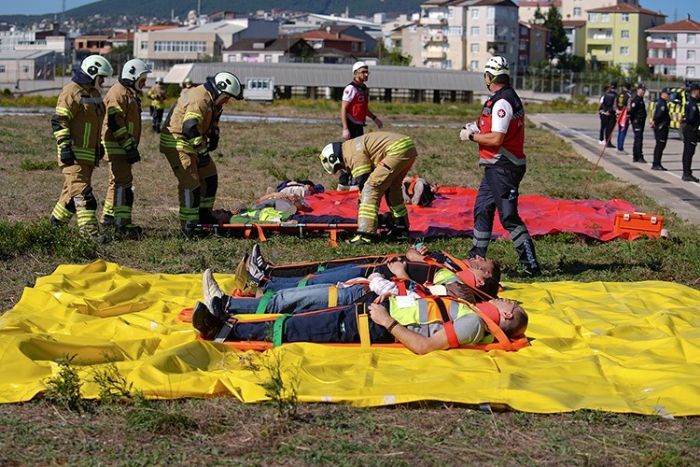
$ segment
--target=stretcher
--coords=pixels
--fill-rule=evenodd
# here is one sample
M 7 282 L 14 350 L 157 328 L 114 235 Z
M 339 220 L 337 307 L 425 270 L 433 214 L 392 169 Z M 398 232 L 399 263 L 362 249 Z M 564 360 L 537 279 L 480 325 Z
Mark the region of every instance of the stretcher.
M 268 236 L 273 233 L 296 234 L 301 238 L 305 236 L 305 234 L 323 232 L 329 234 L 329 242 L 331 246 L 338 246 L 338 232 L 355 232 L 357 229 L 357 223 L 310 223 L 288 222 L 276 223 L 246 223 L 234 224 L 230 223 L 222 224 L 197 224 L 197 228 L 208 231 L 215 231 L 221 233 L 228 231 L 229 232 L 239 233 L 243 238 L 247 239 L 254 238 L 262 242 L 266 241 Z

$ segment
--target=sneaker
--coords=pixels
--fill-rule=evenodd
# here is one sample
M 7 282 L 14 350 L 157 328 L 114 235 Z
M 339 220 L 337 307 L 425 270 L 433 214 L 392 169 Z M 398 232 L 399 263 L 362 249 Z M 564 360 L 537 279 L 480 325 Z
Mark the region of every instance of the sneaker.
M 211 269 L 206 269 L 203 274 L 202 279 L 202 291 L 204 302 L 209 309 L 214 310 L 213 301 L 214 298 L 222 299 L 223 293 L 218 284 L 214 278 Z
M 265 273 L 265 275 L 268 275 L 270 268 L 269 264 L 262 255 L 261 250 L 259 244 L 255 243 L 252 248 L 249 261 L 253 262 L 257 267 L 257 268 Z
M 615 148 L 615 146 L 613 144 L 609 143 L 607 144 L 607 148 Z
M 208 340 L 213 340 L 217 335 L 225 323 L 212 314 L 206 305 L 201 302 L 197 302 L 192 315 L 192 322 L 193 326 L 199 333 L 202 338 Z
M 651 170 L 662 171 L 667 171 L 668 169 L 659 164 L 660 165 L 652 165 Z
M 349 240 L 347 242 L 348 244 L 353 245 L 367 245 L 375 243 L 375 239 L 367 234 L 357 234 Z
M 258 267 L 255 262 L 249 258 L 246 264 L 246 268 L 248 276 L 255 284 L 259 286 L 264 283 L 267 279 L 265 272 Z
M 619 149 L 618 147 L 617 152 L 619 154 L 623 154 L 625 153 L 624 149 Z
M 699 182 L 700 182 L 700 179 L 699 179 L 691 174 L 684 174 L 682 177 L 682 181 Z

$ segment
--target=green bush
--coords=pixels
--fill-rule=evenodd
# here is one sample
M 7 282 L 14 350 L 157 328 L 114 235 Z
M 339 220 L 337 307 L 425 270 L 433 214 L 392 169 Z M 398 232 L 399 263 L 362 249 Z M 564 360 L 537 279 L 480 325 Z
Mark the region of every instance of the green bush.
M 45 381 L 47 388 L 45 394 L 46 399 L 71 411 L 82 412 L 87 408 L 86 402 L 81 397 L 80 391 L 82 384 L 76 370 L 72 365 L 72 361 L 75 356 L 67 357 L 58 358 L 59 374 Z
M 97 246 L 93 241 L 83 236 L 74 227 L 52 227 L 47 220 L 35 224 L 27 223 L 18 223 L 0 222 L 0 260 L 2 260 L 33 253 L 56 255 L 70 261 L 94 260 L 97 256 Z

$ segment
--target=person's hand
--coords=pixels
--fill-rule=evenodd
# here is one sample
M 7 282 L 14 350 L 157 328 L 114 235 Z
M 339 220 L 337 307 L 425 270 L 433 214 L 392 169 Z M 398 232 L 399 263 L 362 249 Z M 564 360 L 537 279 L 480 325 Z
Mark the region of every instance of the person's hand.
M 208 135 L 208 149 L 209 151 L 213 151 L 217 149 L 218 147 L 220 136 L 220 131 L 218 127 L 214 127 L 210 131 Z
M 472 134 L 472 133 L 469 129 L 465 128 L 463 128 L 460 130 L 459 137 L 461 141 L 469 141 L 470 137 Z
M 392 296 L 392 294 L 387 292 L 378 296 L 374 299 L 372 303 L 381 304 Z
M 399 258 L 394 259 L 396 260 L 390 261 L 387 265 L 388 269 L 397 277 L 400 278 L 407 277 L 406 266 L 406 262 Z
M 386 328 L 386 327 L 390 326 L 393 321 L 386 308 L 382 305 L 375 303 L 369 305 L 368 309 L 371 320 L 377 324 Z
M 140 154 L 138 150 L 135 145 L 131 144 L 125 148 L 127 161 L 129 164 L 133 164 L 141 160 Z
M 342 133 L 342 137 L 344 140 L 348 140 L 351 139 L 351 135 L 349 129 L 345 128 L 343 128 Z
M 373 120 L 375 123 L 378 129 L 382 129 L 383 128 L 383 124 L 382 120 L 375 116 Z
M 417 262 L 423 261 L 424 257 L 424 253 L 422 253 L 414 247 L 410 247 L 407 251 L 406 254 L 406 258 L 408 261 L 412 261 Z M 426 253 L 427 252 L 427 248 L 425 247 L 421 247 L 421 249 L 425 249 Z
M 207 165 L 211 162 L 211 158 L 209 153 L 207 149 L 205 151 L 198 154 L 197 166 L 201 168 Z
M 61 163 L 67 166 L 71 166 L 75 164 L 76 160 L 74 153 L 71 146 L 68 143 L 60 147 L 60 159 Z

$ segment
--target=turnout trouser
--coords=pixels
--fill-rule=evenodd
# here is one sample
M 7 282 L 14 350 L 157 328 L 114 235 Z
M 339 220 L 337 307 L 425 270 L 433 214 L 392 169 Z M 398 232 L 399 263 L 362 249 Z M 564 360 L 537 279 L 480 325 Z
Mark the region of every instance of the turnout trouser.
M 510 237 L 519 256 L 520 262 L 528 269 L 539 269 L 533 242 L 525 225 L 519 215 L 518 210 L 519 185 L 526 171 L 525 166 L 518 166 L 508 163 L 485 166 L 484 176 L 481 182 L 475 203 L 474 212 L 474 232 L 473 245 L 469 252 L 469 257 L 477 256 L 486 257 L 487 249 L 491 238 L 495 212 L 497 210 L 501 224 L 509 232 Z
M 407 138 L 411 146 L 404 151 L 387 155 L 371 173 L 360 194 L 360 203 L 358 209 L 358 233 L 375 234 L 378 222 L 377 217 L 381 196 L 385 196 L 393 218 L 408 229 L 407 210 L 403 200 L 402 187 L 402 182 L 413 164 L 417 154 L 412 142 Z M 400 140 L 396 143 L 400 143 L 404 140 Z
M 125 227 L 131 225 L 132 221 L 132 209 L 134 201 L 132 166 L 126 159 L 126 156 L 118 155 L 116 156 L 110 155 L 108 160 L 109 176 L 109 182 L 104 204 L 102 216 L 102 222 L 107 223 L 113 219 L 114 225 L 118 227 Z
M 91 177 L 94 170 L 94 164 L 78 160 L 73 165 L 61 167 L 64 178 L 63 188 L 59 199 L 52 212 L 52 216 L 57 220 L 63 223 L 68 223 L 74 214 L 77 214 L 77 225 L 82 232 L 93 235 L 98 233 L 98 223 L 96 215 L 97 203 L 91 184 Z
M 698 142 L 698 129 L 684 124 L 682 128 L 684 143 L 683 148 L 682 161 L 683 175 L 692 175 L 692 161 Z
M 656 166 L 661 165 L 662 155 L 667 143 L 669 131 L 669 127 L 667 126 L 660 129 L 654 129 L 655 140 L 656 142 L 654 150 L 653 165 Z
M 218 187 L 218 176 L 216 166 L 212 158 L 204 167 L 198 167 L 197 163 L 198 159 L 196 155 L 172 148 L 166 148 L 161 145 L 160 151 L 165 155 L 178 181 L 179 215 L 183 229 L 191 229 L 201 222 L 211 222 L 212 216 L 211 212 L 213 208 Z

